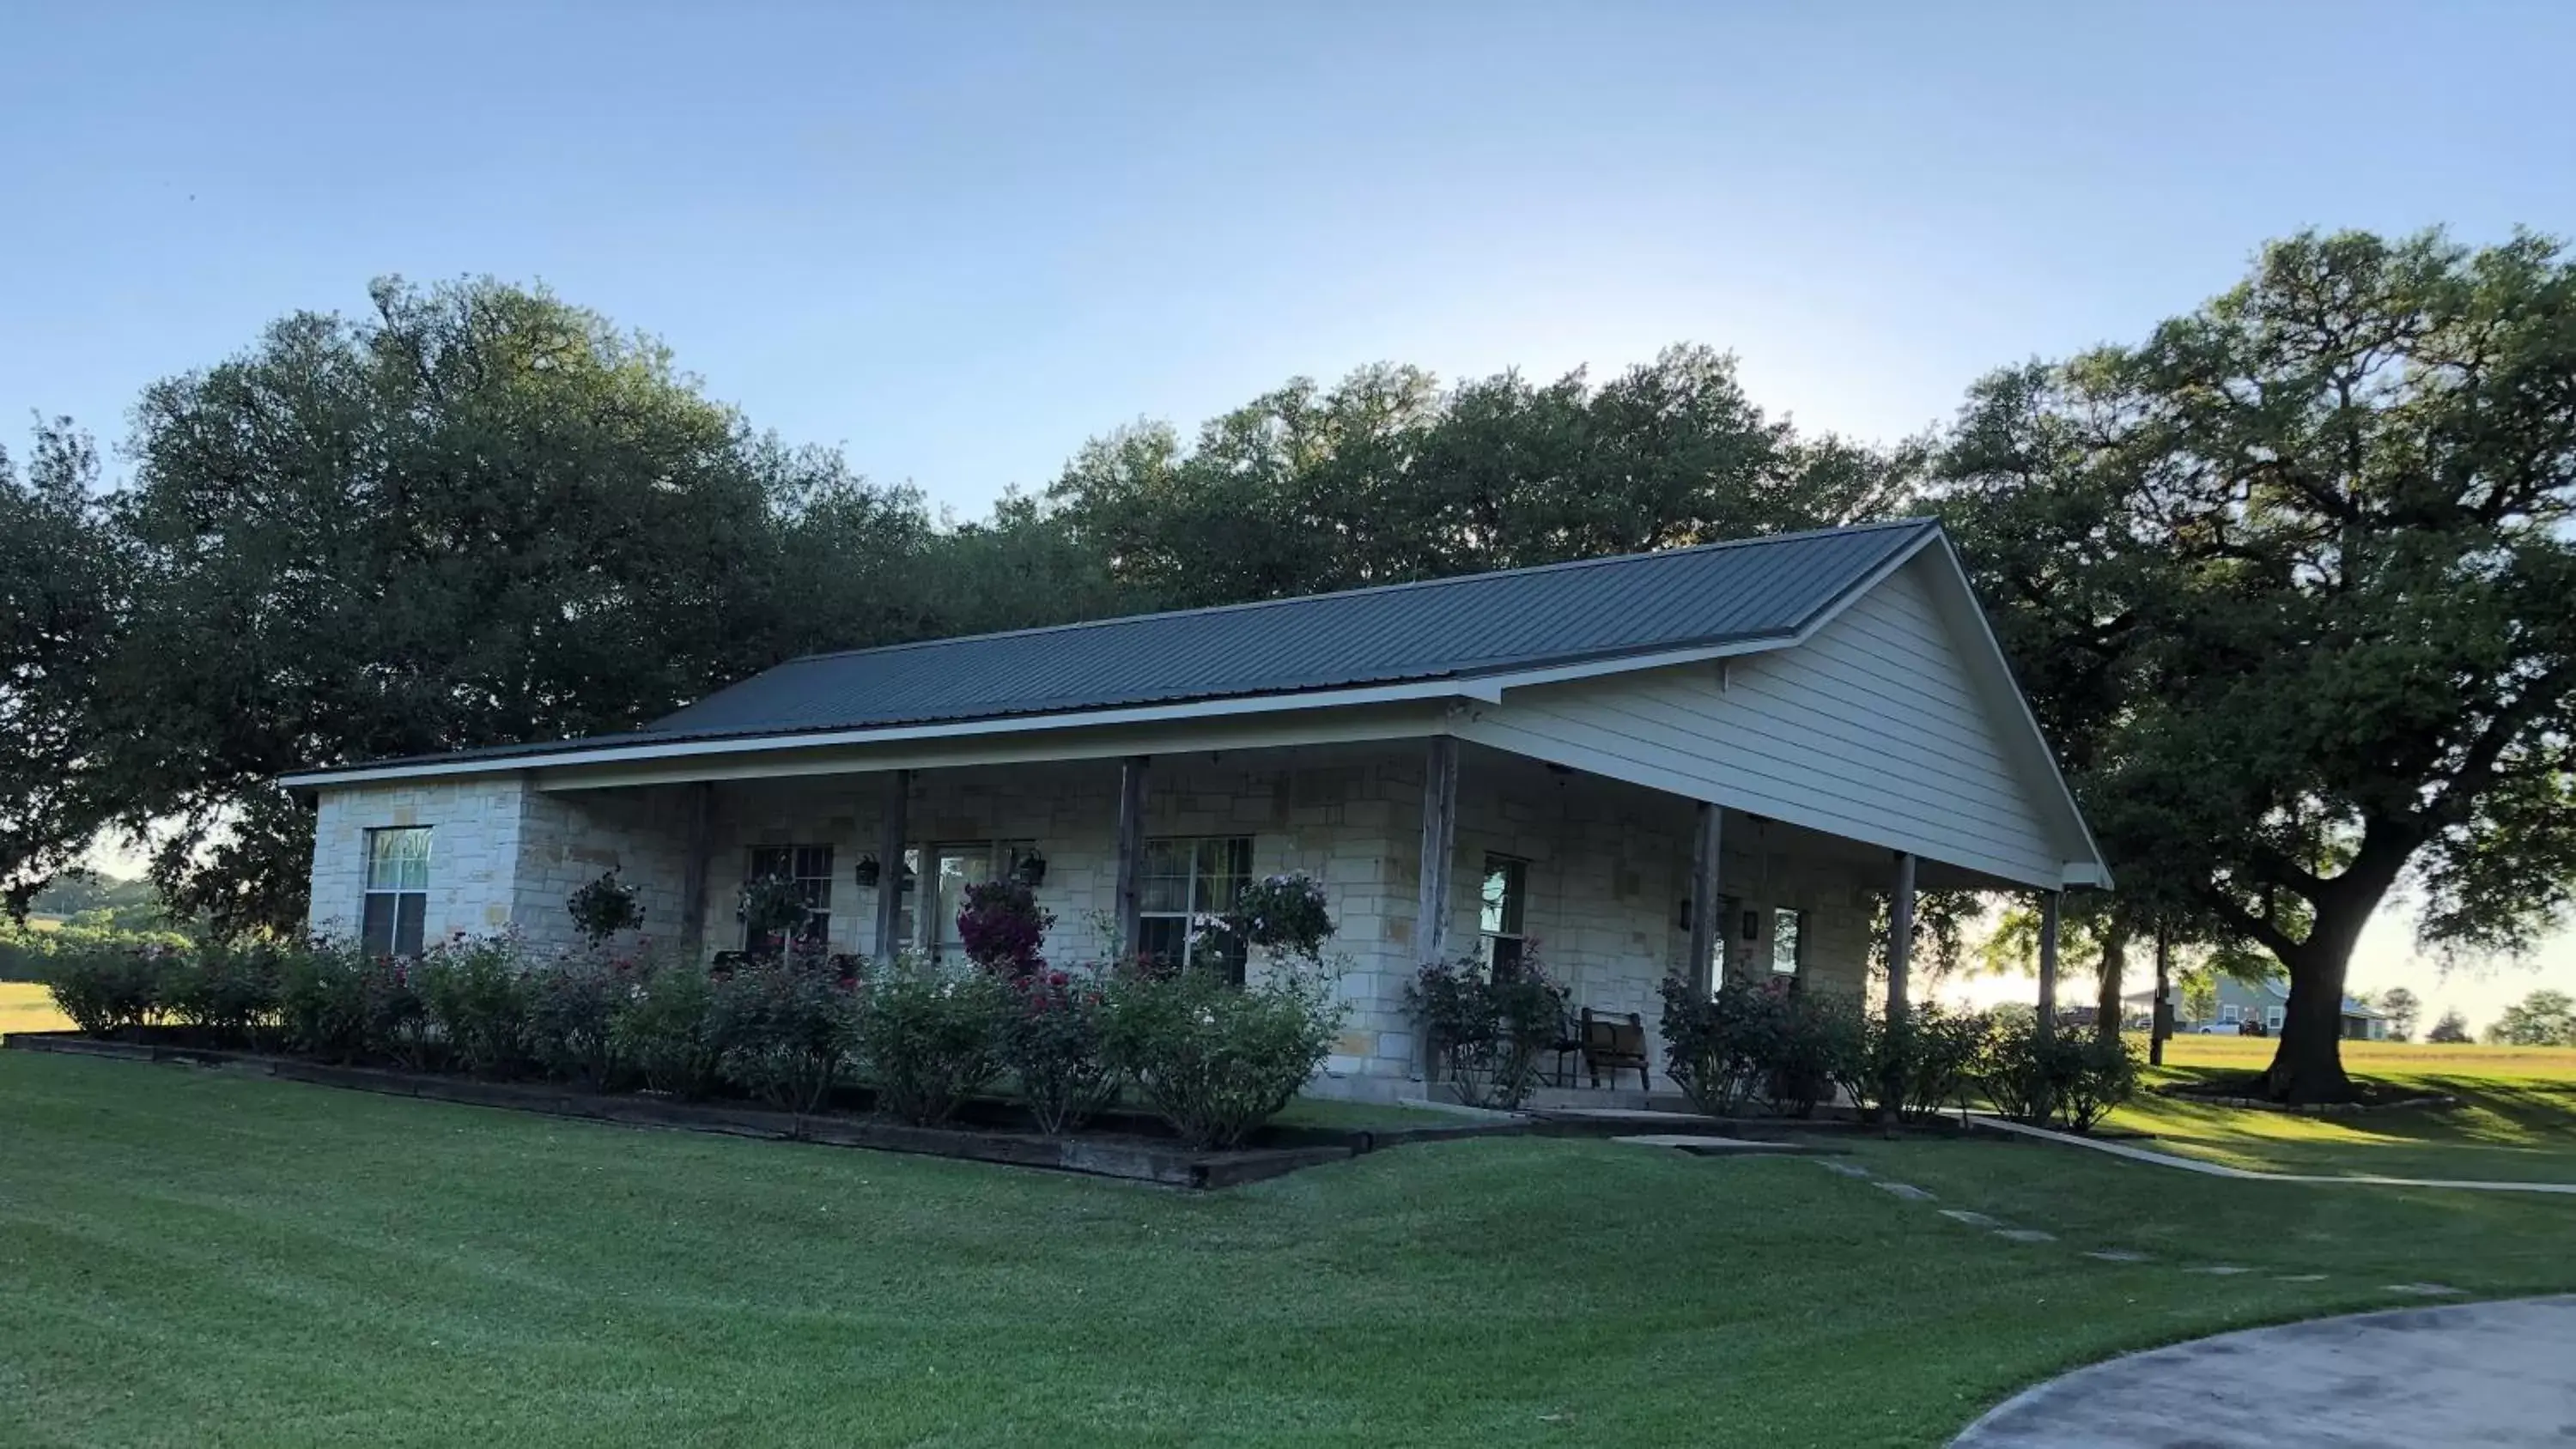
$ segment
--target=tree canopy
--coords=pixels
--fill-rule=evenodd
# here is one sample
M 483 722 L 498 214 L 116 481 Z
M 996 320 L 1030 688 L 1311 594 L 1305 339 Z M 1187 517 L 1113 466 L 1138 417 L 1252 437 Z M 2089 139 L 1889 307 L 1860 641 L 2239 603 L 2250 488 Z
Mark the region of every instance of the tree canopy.
M 2488 1029 L 2485 1038 L 2493 1044 L 2523 1046 L 2576 1047 L 2576 998 L 2557 990 L 2538 990 L 2508 1007 Z
M 2532 236 L 2475 252 L 2431 234 L 2396 242 L 2351 234 L 2301 236 L 2267 247 L 2250 280 L 2139 344 L 1998 375 L 1979 388 L 1946 455 L 1944 496 L 2039 708 L 2066 747 L 2095 825 L 2140 907 L 2174 913 L 2200 935 L 2260 947 L 2287 968 L 2293 1000 L 2271 1076 L 2274 1092 L 2299 1101 L 2348 1093 L 2336 1045 L 2344 972 L 2363 923 L 2402 881 L 2423 897 L 2423 938 L 2435 948 L 2519 952 L 2565 913 L 2576 878 L 2576 609 L 2576 272 L 2560 245 Z
M 2161 935 L 2196 965 L 2292 982 L 2272 1089 L 2302 1100 L 2346 1091 L 2335 1043 L 2345 967 L 2363 921 L 2397 890 L 2414 892 L 2433 948 L 2515 953 L 2567 915 L 2576 881 L 2576 270 L 2561 244 L 2531 235 L 2475 250 L 2442 238 L 2306 234 L 2266 247 L 2244 283 L 2132 344 L 1994 373 L 1936 437 L 1883 449 L 1801 432 L 1751 401 L 1726 354 L 1684 346 L 1611 377 L 1439 379 L 1404 365 L 1366 367 L 1331 385 L 1296 378 L 1194 430 L 1148 421 L 1093 438 L 1048 485 L 963 524 L 932 518 L 916 491 L 868 484 L 835 453 L 787 445 L 706 396 L 661 346 L 545 293 L 492 282 L 375 286 L 363 315 L 286 317 L 243 353 L 147 390 L 113 488 L 87 440 L 65 423 L 40 427 L 22 464 L 0 458 L 0 727 L 27 746 L 0 759 L 0 883 L 14 908 L 107 827 L 156 835 L 155 878 L 174 910 L 223 930 L 293 927 L 302 915 L 310 820 L 269 782 L 298 767 L 626 728 L 794 653 L 1454 574 L 1937 510 L 1958 541 L 2002 641 L 2112 861 L 2121 890 L 2068 908 L 2112 1002 L 2128 942 Z

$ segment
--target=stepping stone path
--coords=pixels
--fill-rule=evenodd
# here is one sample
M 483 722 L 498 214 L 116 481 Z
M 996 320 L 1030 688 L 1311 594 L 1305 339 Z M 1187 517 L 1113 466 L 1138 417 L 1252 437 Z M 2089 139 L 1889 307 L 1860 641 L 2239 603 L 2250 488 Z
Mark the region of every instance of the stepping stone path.
M 1960 1224 L 2017 1243 L 2035 1245 L 2055 1243 L 2058 1235 L 2045 1230 L 2012 1226 L 1991 1215 L 1970 1209 L 1946 1207 L 1935 1209 L 1942 1216 Z M 1625 1137 L 1616 1140 L 1715 1154 L 1774 1149 L 1776 1145 L 1719 1138 L 1671 1134 Z M 1846 1161 L 1817 1159 L 1819 1166 L 1842 1177 L 1865 1181 L 1894 1197 L 1911 1202 L 1938 1201 L 1934 1193 L 1908 1183 L 1875 1177 L 1867 1167 Z M 2460 1297 L 2464 1290 L 2440 1283 L 2417 1282 L 2386 1285 L 2384 1291 L 2424 1298 Z M 2156 1261 L 2148 1254 L 2133 1249 L 2082 1249 L 2082 1257 L 2105 1263 L 2129 1265 Z M 2253 1274 L 2259 1270 L 2241 1265 L 2221 1263 L 2180 1267 L 2181 1272 L 2212 1277 L 2232 1277 Z M 2304 1285 L 2330 1281 L 2326 1273 L 2269 1274 L 2269 1282 Z
M 1668 1133 L 1616 1136 L 1613 1141 L 1626 1144 L 1675 1149 L 1695 1155 L 1714 1156 L 1768 1154 L 1802 1155 L 1813 1150 L 1797 1144 L 1749 1140 L 1709 1135 Z
M 2013 1226 L 1989 1214 L 1970 1209 L 1945 1207 L 1935 1209 L 1940 1215 L 1958 1223 L 2016 1243 L 2038 1245 L 2060 1242 L 2058 1235 L 2046 1230 Z M 1842 1177 L 1864 1181 L 1904 1201 L 1937 1202 L 1936 1194 L 1911 1184 L 1875 1177 L 1867 1167 L 1846 1161 L 1818 1159 L 1818 1165 Z M 2150 1264 L 2158 1260 L 2146 1252 L 2122 1248 L 2080 1250 L 2083 1257 L 2099 1262 L 2122 1265 Z M 2390 1284 L 2385 1291 L 2423 1297 L 2460 1296 L 2462 1290 L 2438 1283 Z M 2230 1277 L 2249 1275 L 2260 1271 L 2247 1266 L 2221 1263 L 2179 1267 L 2179 1271 L 2203 1276 Z M 2269 1274 L 2269 1281 L 2285 1284 L 2310 1284 L 2331 1281 L 2326 1273 Z

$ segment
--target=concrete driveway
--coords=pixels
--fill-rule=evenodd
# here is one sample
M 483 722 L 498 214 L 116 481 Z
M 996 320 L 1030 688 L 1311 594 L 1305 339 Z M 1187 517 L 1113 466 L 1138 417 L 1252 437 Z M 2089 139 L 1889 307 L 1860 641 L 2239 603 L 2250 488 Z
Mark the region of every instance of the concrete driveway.
M 1979 1420 L 1954 1442 L 1953 1449 L 2391 1449 L 2475 1446 L 2486 1449 L 2576 1449 L 2576 1295 L 2373 1313 L 2226 1334 L 2123 1358 L 2071 1373 L 2024 1392 Z

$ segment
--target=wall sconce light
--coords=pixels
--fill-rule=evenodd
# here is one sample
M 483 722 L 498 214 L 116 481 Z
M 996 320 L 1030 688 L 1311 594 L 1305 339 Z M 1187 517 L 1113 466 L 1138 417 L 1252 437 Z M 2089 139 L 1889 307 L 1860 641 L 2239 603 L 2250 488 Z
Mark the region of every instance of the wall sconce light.
M 1743 913 L 1742 922 L 1742 938 L 1746 941 L 1755 941 L 1759 939 L 1759 912 L 1752 910 L 1748 910 Z
M 862 857 L 856 864 L 854 871 L 855 883 L 862 888 L 874 888 L 880 883 L 882 868 L 880 862 L 871 854 Z
M 1017 872 L 1021 883 L 1033 888 L 1042 885 L 1046 875 L 1048 863 L 1045 856 L 1033 845 L 1019 863 Z

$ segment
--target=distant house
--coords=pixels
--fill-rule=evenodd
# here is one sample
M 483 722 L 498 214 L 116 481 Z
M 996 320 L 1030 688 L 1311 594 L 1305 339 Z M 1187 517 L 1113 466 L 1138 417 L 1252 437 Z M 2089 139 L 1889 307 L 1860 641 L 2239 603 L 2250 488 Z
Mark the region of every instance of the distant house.
M 2218 1016 L 2209 1021 L 2176 1025 L 2186 1033 L 2204 1024 L 2229 1033 L 2249 1022 L 2261 1022 L 2264 1035 L 2280 1036 L 2280 1026 L 2290 1015 L 2290 986 L 2280 981 L 2264 981 L 2261 986 L 2247 986 L 2223 975 L 2218 980 Z M 2344 995 L 2344 1039 L 2348 1042 L 2381 1042 L 2388 1039 L 2388 1017 L 2377 1007 Z M 2137 1001 L 2147 1001 L 2142 992 Z
M 835 953 L 957 955 L 959 897 L 967 884 L 1015 873 L 1055 912 L 1054 960 L 1148 955 L 1241 973 L 1225 939 L 1193 929 L 1259 875 L 1303 870 L 1326 888 L 1351 1012 L 1327 1070 L 1354 1093 L 1389 1092 L 1420 1067 L 1403 993 L 1421 962 L 1474 957 L 1504 969 L 1534 952 L 1578 1005 L 1655 1021 L 1660 980 L 1791 974 L 1824 989 L 1862 990 L 1878 902 L 1913 888 L 2050 891 L 2109 886 L 2108 873 L 1942 530 L 1925 519 L 1281 600 L 813 656 L 785 663 L 631 733 L 313 769 L 282 781 L 317 808 L 310 922 L 397 954 L 450 934 L 512 927 L 540 946 L 573 941 L 566 895 L 611 867 L 641 891 L 649 930 L 701 954 L 757 947 L 733 917 L 738 886 L 751 875 L 793 878 L 812 912 L 799 936 Z

